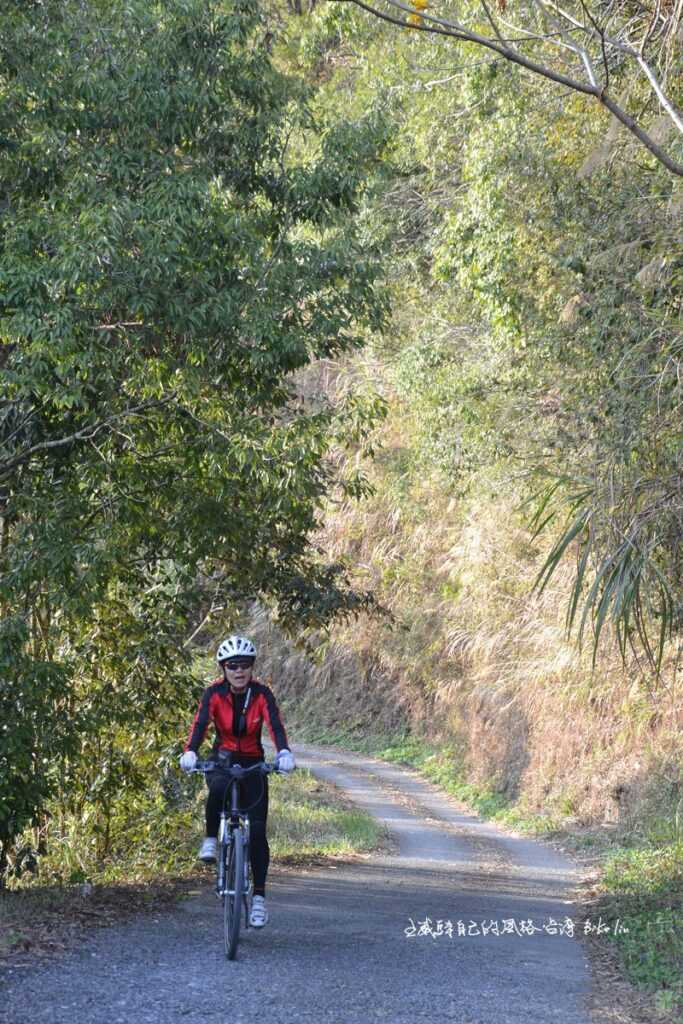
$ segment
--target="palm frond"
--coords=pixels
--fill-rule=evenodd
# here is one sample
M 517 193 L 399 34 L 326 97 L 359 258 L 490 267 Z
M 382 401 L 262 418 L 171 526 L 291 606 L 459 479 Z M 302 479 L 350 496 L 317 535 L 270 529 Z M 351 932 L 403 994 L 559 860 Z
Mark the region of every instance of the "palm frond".
M 578 642 L 583 644 L 586 628 L 590 625 L 593 637 L 593 667 L 596 662 L 600 640 L 608 627 L 612 627 L 623 659 L 636 640 L 652 668 L 659 677 L 666 644 L 674 630 L 676 606 L 669 584 L 656 560 L 656 537 L 649 534 L 646 518 L 634 517 L 628 533 L 620 533 L 613 522 L 607 532 L 604 527 L 604 516 L 592 488 L 585 487 L 562 498 L 561 486 L 567 479 L 562 478 L 539 494 L 539 500 L 529 524 L 534 540 L 559 514 L 560 508 L 552 508 L 552 500 L 559 497 L 561 506 L 569 507 L 563 530 L 548 554 L 534 583 L 534 588 L 539 594 L 544 591 L 571 549 L 578 545 L 577 565 L 572 583 L 566 615 L 567 634 L 571 633 L 579 615 Z M 619 538 L 614 546 L 607 542 L 616 534 Z

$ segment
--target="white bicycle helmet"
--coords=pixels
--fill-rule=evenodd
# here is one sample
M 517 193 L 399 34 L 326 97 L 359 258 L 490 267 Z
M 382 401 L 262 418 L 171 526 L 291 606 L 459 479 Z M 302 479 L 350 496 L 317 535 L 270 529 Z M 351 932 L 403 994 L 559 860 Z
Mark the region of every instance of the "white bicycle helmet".
M 256 649 L 252 641 L 245 637 L 233 635 L 224 640 L 219 647 L 217 653 L 217 660 L 219 664 L 226 660 L 238 656 L 256 658 Z

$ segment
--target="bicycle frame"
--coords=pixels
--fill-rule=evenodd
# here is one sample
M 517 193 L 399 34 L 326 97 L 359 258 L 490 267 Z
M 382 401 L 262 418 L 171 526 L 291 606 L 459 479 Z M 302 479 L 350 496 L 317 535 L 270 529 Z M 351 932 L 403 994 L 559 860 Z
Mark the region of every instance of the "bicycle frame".
M 244 876 L 243 891 L 245 911 L 245 926 L 249 927 L 249 913 L 253 886 L 249 877 L 250 860 L 249 856 L 250 842 L 250 825 L 248 812 L 239 810 L 239 778 L 232 777 L 225 795 L 230 794 L 230 809 L 226 810 L 225 801 L 221 812 L 218 839 L 217 875 L 216 892 L 218 898 L 234 895 L 234 891 L 227 891 L 226 886 L 226 869 L 228 864 L 230 845 L 235 842 L 242 841 L 244 852 Z
M 228 959 L 235 959 L 238 943 L 242 906 L 244 907 L 245 927 L 249 927 L 249 917 L 253 887 L 250 878 L 250 826 L 248 812 L 239 809 L 239 781 L 254 770 L 267 774 L 277 770 L 277 764 L 262 762 L 245 769 L 239 764 L 230 766 L 214 762 L 197 762 L 194 772 L 208 773 L 215 771 L 223 772 L 230 779 L 224 797 L 219 826 L 217 860 L 216 894 L 223 902 L 225 947 Z M 228 792 L 230 796 L 230 809 L 226 807 Z M 232 889 L 230 878 L 235 875 Z

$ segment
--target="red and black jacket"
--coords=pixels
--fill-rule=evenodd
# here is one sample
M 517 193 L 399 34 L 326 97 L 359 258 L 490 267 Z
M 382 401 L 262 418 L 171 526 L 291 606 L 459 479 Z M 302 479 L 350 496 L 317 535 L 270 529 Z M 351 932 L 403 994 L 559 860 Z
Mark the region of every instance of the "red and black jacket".
M 263 721 L 267 724 L 273 743 L 278 751 L 289 747 L 286 734 L 274 696 L 270 688 L 253 679 L 249 684 L 245 692 L 244 708 L 236 723 L 232 693 L 227 682 L 220 679 L 204 691 L 184 750 L 197 752 L 204 738 L 209 722 L 213 722 L 216 734 L 214 750 L 224 749 L 251 757 L 264 757 L 261 736 Z

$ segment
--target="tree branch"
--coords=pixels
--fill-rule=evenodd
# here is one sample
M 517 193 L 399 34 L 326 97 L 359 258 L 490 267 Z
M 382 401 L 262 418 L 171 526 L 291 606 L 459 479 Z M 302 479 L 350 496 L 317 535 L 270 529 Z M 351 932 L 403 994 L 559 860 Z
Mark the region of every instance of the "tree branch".
M 66 437 L 54 440 L 41 442 L 26 449 L 14 457 L 0 464 L 0 478 L 7 475 L 18 466 L 24 463 L 36 454 L 72 444 L 81 441 L 89 441 L 105 428 L 151 408 L 158 408 L 174 400 L 177 392 L 174 392 L 162 399 L 150 399 L 84 428 Z
M 200 632 L 212 616 L 217 613 L 225 610 L 225 605 L 214 606 L 213 600 L 211 606 L 206 614 L 192 633 L 182 644 L 182 649 L 186 649 Z
M 588 54 L 572 39 L 571 48 L 582 60 L 591 80 L 587 84 L 528 58 L 499 37 L 495 39 L 481 35 L 460 24 L 437 17 L 423 10 L 419 12 L 422 24 L 407 24 L 403 19 L 380 10 L 363 0 L 330 0 L 330 2 L 352 3 L 379 19 L 395 25 L 405 30 L 426 32 L 473 43 L 495 52 L 507 60 L 536 75 L 593 98 L 610 111 L 669 172 L 683 178 L 683 165 L 667 154 L 642 127 L 606 93 L 606 86 L 602 87 L 597 83 Z M 659 101 L 678 128 L 679 116 L 665 95 L 650 68 L 640 55 L 631 47 L 605 36 L 604 43 L 608 46 L 612 45 L 637 60 L 648 79 Z M 384 0 L 392 7 L 407 14 L 416 14 L 415 9 L 399 0 Z M 571 23 L 572 19 L 557 4 L 549 0 L 549 6 Z M 600 35 L 593 29 L 575 22 L 576 27 L 590 35 Z

